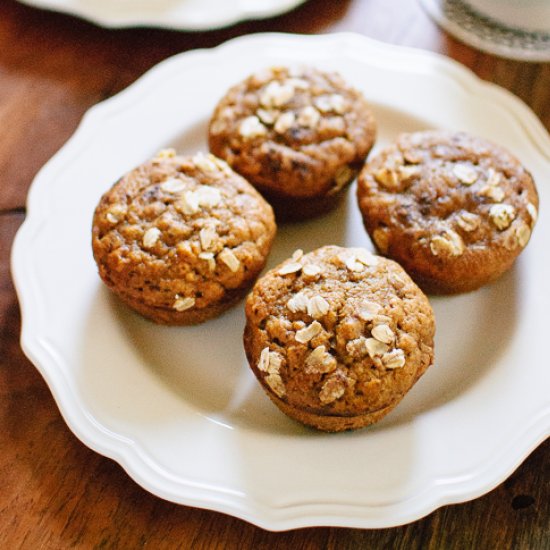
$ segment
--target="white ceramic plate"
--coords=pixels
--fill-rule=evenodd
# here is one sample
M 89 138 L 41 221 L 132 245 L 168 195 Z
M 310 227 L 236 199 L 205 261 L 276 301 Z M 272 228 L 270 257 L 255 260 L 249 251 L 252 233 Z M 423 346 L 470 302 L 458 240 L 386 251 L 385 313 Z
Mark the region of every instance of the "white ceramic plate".
M 276 16 L 292 9 L 306 0 L 19 0 L 23 3 L 36 7 L 65 13 L 78 16 L 103 26 L 112 28 L 144 26 L 151 27 L 160 27 L 179 30 L 207 30 L 228 26 L 247 19 L 259 19 Z
M 546 319 L 550 309 L 547 202 L 550 167 L 550 138 L 532 112 L 511 94 L 481 81 L 459 65 L 435 54 L 390 46 L 348 33 L 321 36 L 259 35 L 240 38 L 215 49 L 182 54 L 160 64 L 125 91 L 91 109 L 72 138 L 39 173 L 28 196 L 28 215 L 14 242 L 12 267 L 23 314 L 22 347 L 47 381 L 69 426 L 85 444 L 120 463 L 134 480 L 153 493 L 174 502 L 221 511 L 273 530 L 323 525 L 359 527 L 387 527 L 413 521 L 440 506 L 475 498 L 502 482 L 550 432 L 550 401 Z M 193 328 L 154 326 L 120 305 L 102 285 L 97 274 L 90 247 L 92 213 L 102 193 L 124 172 L 168 145 L 187 153 L 205 148 L 206 125 L 215 103 L 229 86 L 253 71 L 269 65 L 298 62 L 336 70 L 368 96 L 379 123 L 379 148 L 401 132 L 437 127 L 469 130 L 512 149 L 540 181 L 542 214 L 531 242 L 512 271 L 497 282 L 469 295 L 432 299 L 437 318 L 436 362 L 391 415 L 367 430 L 336 435 L 315 433 L 289 420 L 270 403 L 247 368 L 241 341 L 244 319 L 242 304 L 218 319 Z M 346 204 L 322 219 L 280 228 L 268 266 L 274 265 L 300 247 L 307 251 L 327 243 L 370 247 L 351 191 Z

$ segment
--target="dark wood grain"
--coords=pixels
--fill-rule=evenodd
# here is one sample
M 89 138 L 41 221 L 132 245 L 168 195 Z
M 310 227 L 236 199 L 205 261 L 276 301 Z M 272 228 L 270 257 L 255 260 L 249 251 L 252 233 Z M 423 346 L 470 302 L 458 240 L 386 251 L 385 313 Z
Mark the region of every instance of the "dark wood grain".
M 243 23 L 224 30 L 201 33 L 187 33 L 153 29 L 107 30 L 69 16 L 39 11 L 10 0 L 0 3 L 0 297 L 0 548 L 238 548 L 313 549 L 317 548 L 468 549 L 542 549 L 550 547 L 549 441 L 539 446 L 508 480 L 486 495 L 471 502 L 441 508 L 425 518 L 410 525 L 384 530 L 362 530 L 331 528 L 302 529 L 283 533 L 270 533 L 223 514 L 176 505 L 158 499 L 137 486 L 117 464 L 89 450 L 70 433 L 44 381 L 19 348 L 20 313 L 9 271 L 9 256 L 12 239 L 23 220 L 26 194 L 36 172 L 71 135 L 87 108 L 126 87 L 156 63 L 173 54 L 195 48 L 215 46 L 232 37 L 252 32 L 277 31 L 308 33 L 353 31 L 388 42 L 432 50 L 453 57 L 487 80 L 500 84 L 523 99 L 550 130 L 550 64 L 517 63 L 477 52 L 442 33 L 413 0 L 311 0 L 292 12 L 270 20 Z

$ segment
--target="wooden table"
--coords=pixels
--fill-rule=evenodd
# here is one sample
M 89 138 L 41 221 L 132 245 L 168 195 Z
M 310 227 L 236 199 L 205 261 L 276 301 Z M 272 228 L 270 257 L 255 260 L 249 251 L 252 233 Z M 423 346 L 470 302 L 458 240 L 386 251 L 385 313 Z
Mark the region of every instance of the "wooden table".
M 0 548 L 178 548 L 459 548 L 550 548 L 550 496 L 549 483 L 550 445 L 548 441 L 535 450 L 510 478 L 490 493 L 472 502 L 444 507 L 412 525 L 384 530 L 358 530 L 320 527 L 273 534 L 219 513 L 174 505 L 152 496 L 133 482 L 118 464 L 89 450 L 68 430 L 44 381 L 19 348 L 20 314 L 9 270 L 9 256 L 12 239 L 24 218 L 26 193 L 36 172 L 72 134 L 84 112 L 94 104 L 122 90 L 153 65 L 175 53 L 199 47 L 215 46 L 230 38 L 251 32 L 276 31 L 311 33 L 354 31 L 388 42 L 418 47 L 447 54 L 474 70 L 481 77 L 506 87 L 527 102 L 550 131 L 550 64 L 516 63 L 480 53 L 444 34 L 430 21 L 415 0 L 311 0 L 292 12 L 271 20 L 243 23 L 228 29 L 205 33 L 188 33 L 146 29 L 109 31 L 69 16 L 44 12 L 7 0 L 0 3 L 0 294 Z

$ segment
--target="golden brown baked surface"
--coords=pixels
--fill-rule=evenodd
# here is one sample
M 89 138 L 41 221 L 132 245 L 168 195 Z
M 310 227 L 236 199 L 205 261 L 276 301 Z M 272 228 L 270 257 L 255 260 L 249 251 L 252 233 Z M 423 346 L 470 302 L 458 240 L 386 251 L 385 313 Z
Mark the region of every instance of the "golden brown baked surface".
M 198 154 L 193 157 L 175 156 L 174 151 L 168 151 L 134 169 L 124 176 L 103 196 L 94 213 L 92 235 L 93 253 L 102 279 L 120 298 L 137 311 L 156 322 L 170 324 L 187 324 L 201 322 L 220 313 L 231 305 L 247 291 L 265 264 L 276 230 L 272 209 L 255 189 L 225 163 L 211 155 Z
M 427 131 L 402 135 L 391 145 L 369 160 L 359 176 L 357 196 L 366 229 L 380 252 L 398 261 L 426 291 L 448 293 L 473 290 L 494 279 L 510 268 L 515 259 L 527 244 L 536 221 L 538 210 L 538 195 L 531 175 L 512 154 L 499 146 L 463 132 Z
M 296 217 L 300 217 L 300 207 L 305 210 L 312 199 L 317 199 L 320 208 L 334 202 L 334 197 L 354 179 L 375 139 L 375 122 L 369 107 L 361 93 L 348 86 L 338 74 L 322 72 L 313 68 L 290 69 L 285 67 L 277 67 L 257 73 L 231 88 L 217 105 L 209 126 L 209 144 L 212 152 L 225 160 L 238 172 L 244 176 L 270 200 L 276 203 L 285 201 L 291 206 L 298 204 Z
M 245 350 L 251 367 L 267 394 L 283 412 L 304 423 L 326 431 L 338 431 L 361 427 L 378 420 L 394 407 L 433 361 L 434 316 L 427 298 L 398 264 L 381 256 L 375 256 L 363 249 L 326 246 L 303 256 L 299 250 L 293 257 L 270 271 L 257 281 L 246 302 Z

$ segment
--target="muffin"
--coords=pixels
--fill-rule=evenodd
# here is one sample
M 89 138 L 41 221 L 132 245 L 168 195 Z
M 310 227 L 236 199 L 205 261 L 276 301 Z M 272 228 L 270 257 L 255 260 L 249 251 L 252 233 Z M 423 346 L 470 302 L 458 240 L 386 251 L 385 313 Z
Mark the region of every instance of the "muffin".
M 209 155 L 198 154 L 192 157 L 178 156 L 170 149 L 127 173 L 103 195 L 93 215 L 92 244 L 94 256 L 102 281 L 131 308 L 155 322 L 170 325 L 182 325 L 199 323 L 216 316 L 231 306 L 248 291 L 265 264 L 276 230 L 272 209 L 253 187 L 221 160 Z
M 432 363 L 434 355 L 434 316 L 427 298 L 398 264 L 383 257 L 373 255 L 365 249 L 325 246 L 305 255 L 300 251 L 259 279 L 246 300 L 246 326 L 244 334 L 244 345 L 250 366 L 266 394 L 285 414 L 302 423 L 324 431 L 334 432 L 364 427 L 379 420 L 393 409 Z
M 295 69 L 276 67 L 255 74 L 230 89 L 217 105 L 209 126 L 209 145 L 212 152 L 225 160 L 257 188 L 275 208 L 278 219 L 300 219 L 321 214 L 335 206 L 345 187 L 355 178 L 374 142 L 376 130 L 374 118 L 368 105 L 361 93 L 350 87 L 336 73 L 328 73 L 309 67 Z
M 454 293 L 471 291 L 495 279 L 508 270 L 529 241 L 538 214 L 538 195 L 532 176 L 513 155 L 502 147 L 463 132 L 425 131 L 400 135 L 397 141 L 369 160 L 359 176 L 357 196 L 365 227 L 379 252 L 397 261 L 425 291 L 436 293 Z

